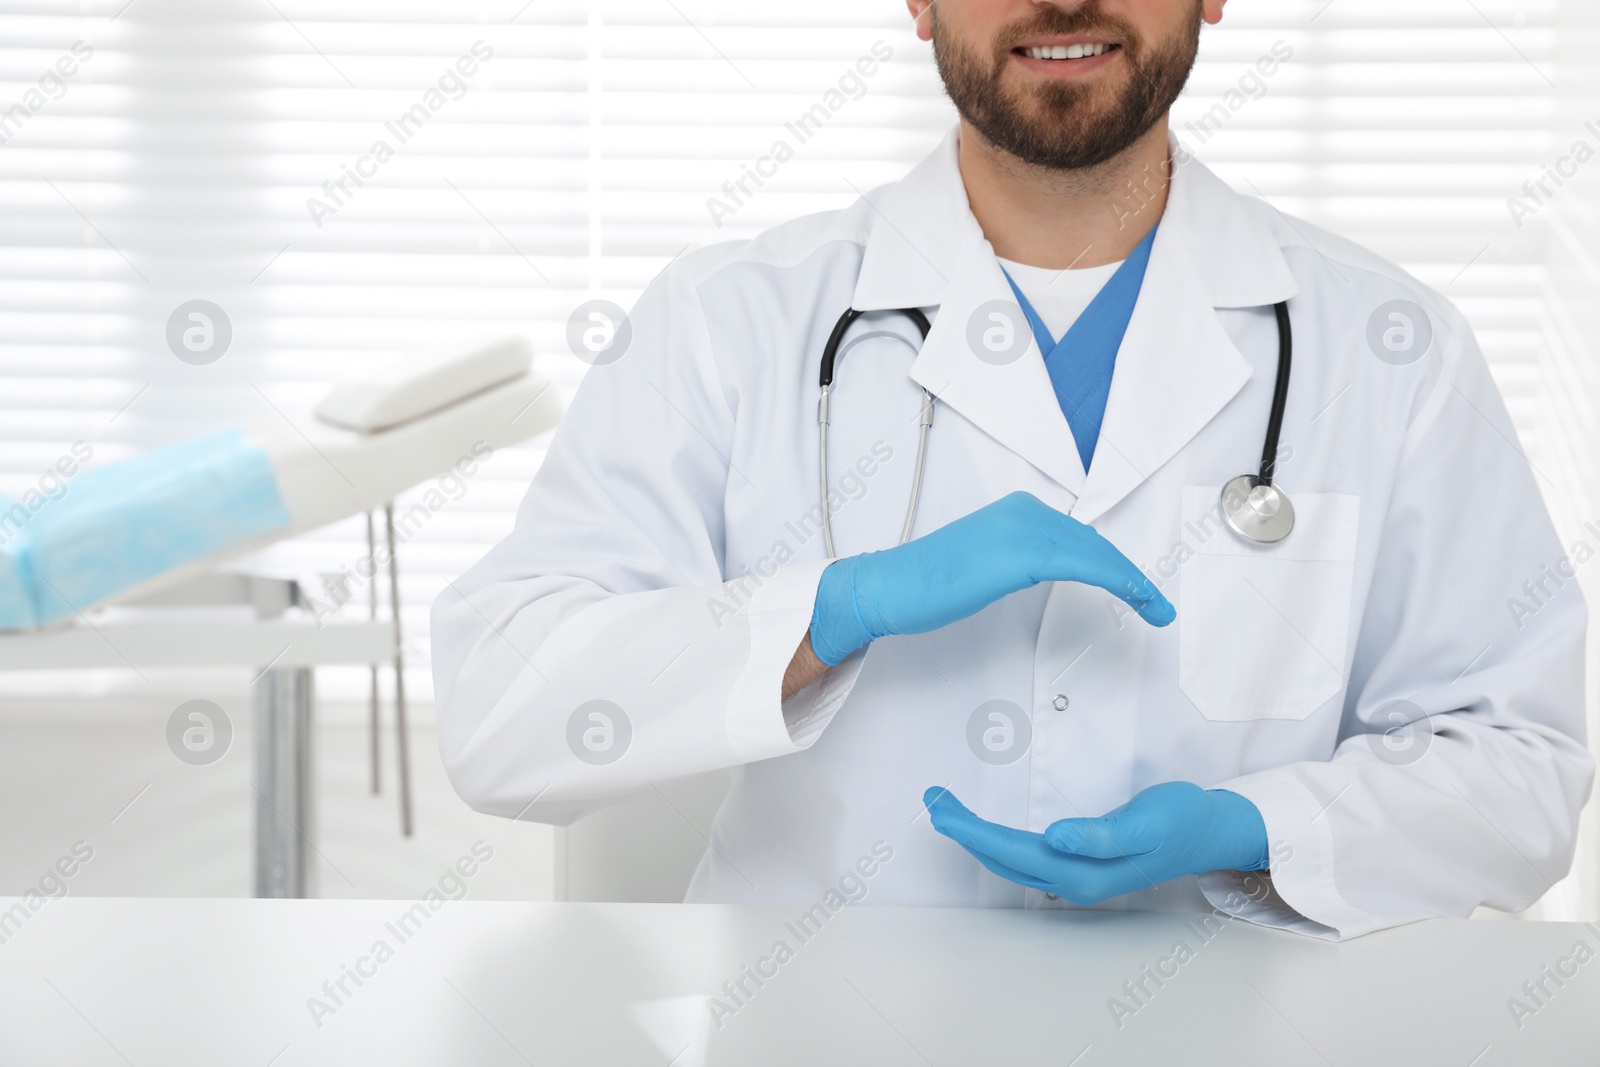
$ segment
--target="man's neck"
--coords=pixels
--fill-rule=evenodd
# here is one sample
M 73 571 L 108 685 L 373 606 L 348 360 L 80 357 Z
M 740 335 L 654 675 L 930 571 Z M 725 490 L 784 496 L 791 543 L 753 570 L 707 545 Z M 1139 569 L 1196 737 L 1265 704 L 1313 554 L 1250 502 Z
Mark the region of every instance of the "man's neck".
M 959 135 L 959 166 L 973 213 L 999 257 L 1029 265 L 1057 269 L 1099 266 L 1125 259 L 1164 214 L 1170 180 L 1165 117 L 1119 155 L 1091 168 L 1072 171 L 1053 170 L 1028 164 L 992 145 L 962 119 Z

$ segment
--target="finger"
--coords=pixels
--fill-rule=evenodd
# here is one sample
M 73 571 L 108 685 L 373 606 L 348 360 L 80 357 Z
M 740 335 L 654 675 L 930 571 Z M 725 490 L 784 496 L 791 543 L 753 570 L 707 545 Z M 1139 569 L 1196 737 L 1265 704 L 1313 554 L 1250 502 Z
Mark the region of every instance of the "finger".
M 959 806 L 960 802 L 944 787 L 931 787 L 925 790 L 923 797 L 925 809 L 931 813 L 934 806 L 943 797 L 948 797 L 950 801 Z
M 1075 523 L 1080 536 L 1061 539 L 1045 568 L 1051 573 L 1037 576 L 1045 580 L 1070 580 L 1101 588 L 1127 603 L 1141 618 L 1155 626 L 1164 627 L 1176 618 L 1176 609 L 1150 579 L 1110 541 L 1087 524 Z
M 979 823 L 983 822 L 961 803 L 949 790 L 942 787 L 931 787 L 925 791 L 923 799 L 926 809 L 935 828 L 943 832 L 943 828 L 961 822 L 974 821 Z
M 1164 627 L 1170 625 L 1176 618 L 1176 608 L 1152 583 L 1149 588 L 1154 591 L 1153 597 L 1135 600 L 1132 595 L 1122 597 L 1136 612 L 1145 621 L 1156 627 Z
M 1065 858 L 1046 844 L 1042 835 L 1002 826 L 977 817 L 945 790 L 929 790 L 929 794 L 936 794 L 928 804 L 930 818 L 936 830 L 972 851 L 985 855 L 1012 869 L 1034 877 L 1049 880 L 1052 865 Z
M 1118 550 L 1106 542 L 1110 554 L 1091 562 L 1085 574 L 1078 579 L 1083 583 L 1100 587 L 1127 603 L 1145 621 L 1157 627 L 1165 627 L 1175 620 L 1176 609 L 1151 580 Z
M 926 790 L 923 797 L 925 808 L 935 829 L 942 833 L 957 820 L 968 819 L 978 819 L 953 794 L 943 787 L 932 787 Z
M 1049 892 L 1054 890 L 1054 885 L 1038 878 L 1015 870 L 982 853 L 963 845 L 962 847 L 992 873 L 1002 878 L 1038 891 Z
M 1047 828 L 1044 835 L 1047 844 L 1058 851 L 1080 856 L 1104 859 L 1128 858 L 1145 855 L 1160 845 L 1159 835 L 1147 820 L 1126 818 L 1114 813 L 1095 818 L 1070 818 L 1057 821 Z

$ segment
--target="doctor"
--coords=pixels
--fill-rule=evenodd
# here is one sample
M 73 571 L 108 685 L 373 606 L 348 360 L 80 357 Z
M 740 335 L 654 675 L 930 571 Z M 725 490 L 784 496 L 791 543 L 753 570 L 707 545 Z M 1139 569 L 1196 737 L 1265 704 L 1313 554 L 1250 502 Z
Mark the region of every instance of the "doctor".
M 856 870 L 875 904 L 1211 910 L 1332 940 L 1422 918 L 1527 907 L 1567 872 L 1593 765 L 1583 743 L 1584 604 L 1503 405 L 1464 319 L 1445 299 L 1375 255 L 1233 191 L 1169 137 L 1166 114 L 1193 64 L 1201 23 L 1221 19 L 1223 0 L 908 0 L 961 122 L 910 175 L 849 205 L 675 260 L 630 313 L 631 340 L 590 370 L 507 539 L 438 599 L 433 619 L 441 752 L 456 788 L 478 810 L 560 824 L 658 782 L 715 768 L 737 768 L 688 899 L 813 905 Z M 1280 441 L 1262 469 L 1292 505 L 1293 528 L 1276 542 L 1239 536 L 1220 503 L 1224 484 L 1257 470 L 1279 373 L 1278 303 L 1293 327 Z M 844 309 L 864 311 L 842 335 L 829 402 L 828 470 L 819 472 L 818 382 L 820 357 Z M 918 459 L 926 397 L 933 398 L 924 464 Z

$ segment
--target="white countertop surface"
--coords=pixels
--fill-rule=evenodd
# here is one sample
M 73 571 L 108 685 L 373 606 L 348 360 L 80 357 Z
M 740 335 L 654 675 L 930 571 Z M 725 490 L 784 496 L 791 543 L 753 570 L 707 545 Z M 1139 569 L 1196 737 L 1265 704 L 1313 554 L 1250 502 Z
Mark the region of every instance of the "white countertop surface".
M 399 926 L 412 901 L 299 901 L 72 898 L 49 900 L 21 918 L 4 897 L 0 912 L 0 1064 L 120 1065 L 471 1064 L 806 1065 L 1104 1064 L 1453 1065 L 1600 1064 L 1600 926 L 1434 920 L 1335 945 L 1228 920 L 1202 940 L 1198 916 L 845 907 L 799 937 L 792 925 L 803 908 L 446 901 Z M 1536 1005 L 1522 989 L 1548 968 L 1574 971 Z M 771 974 L 736 1004 L 722 987 L 759 965 Z M 1123 989 L 1148 967 L 1169 973 L 1136 1001 Z M 358 965 L 370 974 L 333 997 L 323 989 Z M 1516 995 L 1537 1009 L 1515 1020 L 1507 1001 Z M 779 940 L 793 951 L 781 964 L 769 957 Z M 393 953 L 381 962 L 372 954 L 380 941 Z M 1179 940 L 1189 948 L 1182 963 L 1171 955 Z M 727 1008 L 713 1018 L 711 995 Z

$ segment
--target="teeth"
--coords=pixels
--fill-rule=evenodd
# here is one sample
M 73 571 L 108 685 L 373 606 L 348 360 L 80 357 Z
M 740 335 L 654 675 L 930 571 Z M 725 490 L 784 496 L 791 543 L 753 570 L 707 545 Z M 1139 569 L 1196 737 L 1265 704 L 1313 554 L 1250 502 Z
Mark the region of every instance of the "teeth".
M 1081 58 L 1100 55 L 1109 50 L 1112 46 L 1105 43 L 1081 44 L 1029 47 L 1024 51 L 1030 58 L 1060 60 Z

